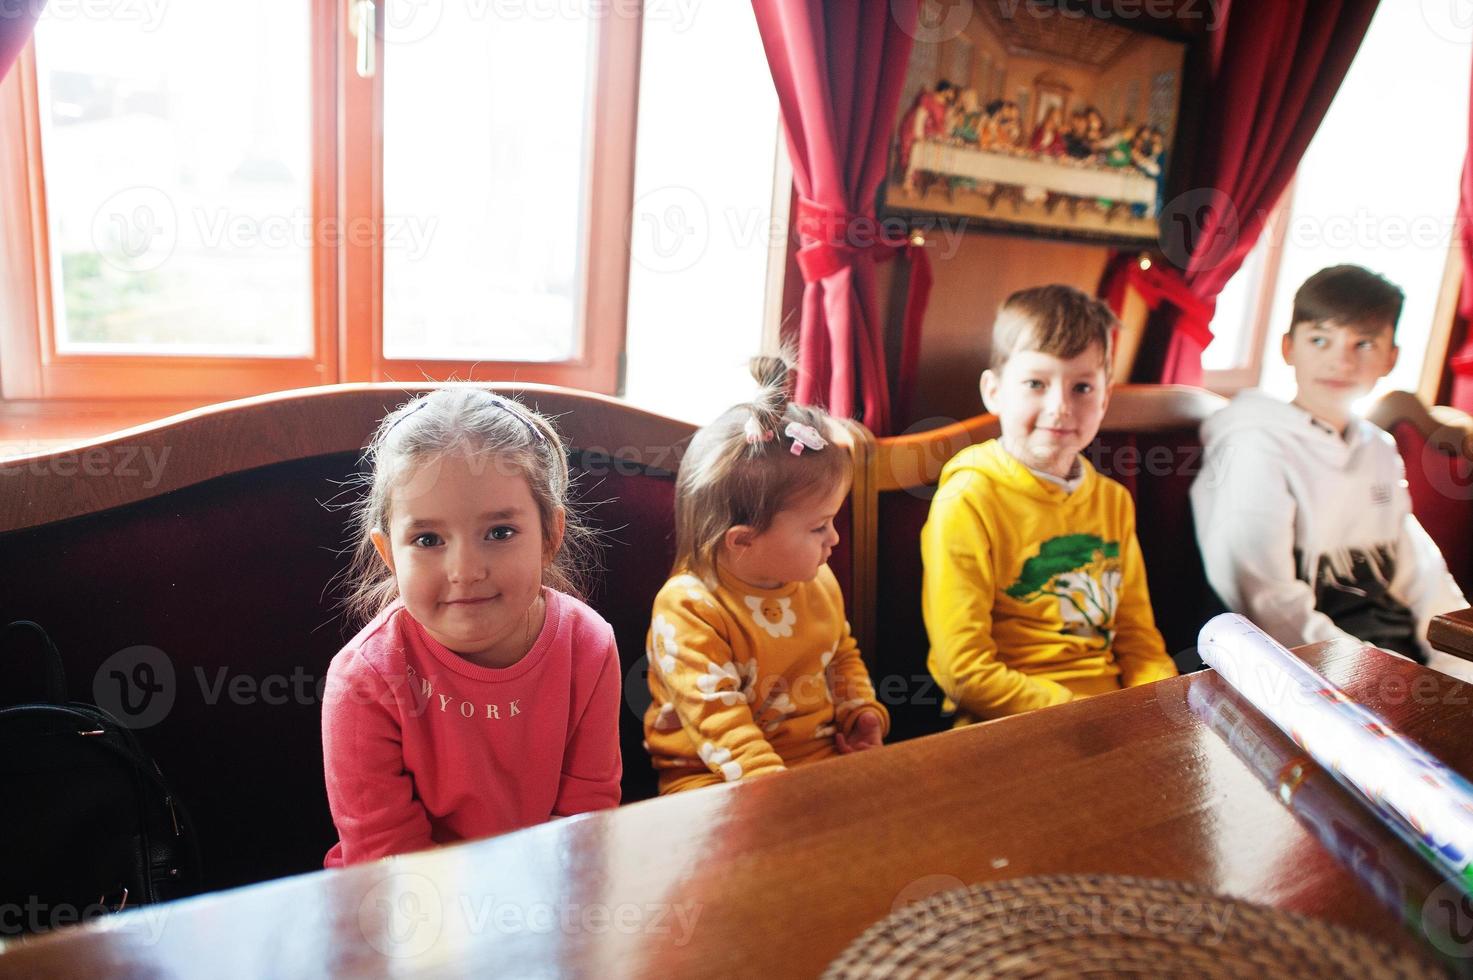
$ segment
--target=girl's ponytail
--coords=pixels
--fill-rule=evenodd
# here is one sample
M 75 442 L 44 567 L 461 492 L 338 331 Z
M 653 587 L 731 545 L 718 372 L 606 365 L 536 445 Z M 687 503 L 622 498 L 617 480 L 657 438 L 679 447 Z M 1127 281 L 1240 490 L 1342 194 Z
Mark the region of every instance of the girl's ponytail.
M 843 432 L 821 408 L 791 404 L 795 374 L 791 353 L 753 357 L 748 366 L 760 389 L 751 401 L 734 406 L 695 434 L 683 457 L 677 477 L 675 508 L 676 526 L 675 571 L 690 571 L 714 586 L 717 549 L 727 530 L 736 525 L 748 525 L 760 533 L 768 528 L 778 512 L 798 498 L 829 491 L 850 479 L 852 462 L 845 446 L 836 445 Z
M 782 431 L 791 399 L 791 389 L 794 372 L 785 352 L 773 355 L 760 355 L 752 358 L 749 367 L 752 377 L 758 382 L 759 390 L 748 407 L 750 417 L 744 426 L 749 456 L 761 455 L 763 448 L 762 444 L 773 440 Z

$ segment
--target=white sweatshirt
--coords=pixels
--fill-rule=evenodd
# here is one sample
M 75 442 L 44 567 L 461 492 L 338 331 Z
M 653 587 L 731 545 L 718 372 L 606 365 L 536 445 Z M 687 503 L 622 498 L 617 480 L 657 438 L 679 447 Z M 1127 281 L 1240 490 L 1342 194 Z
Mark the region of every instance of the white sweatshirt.
M 1243 392 L 1229 406 L 1203 424 L 1204 463 L 1190 490 L 1197 536 L 1208 580 L 1228 608 L 1247 616 L 1278 641 L 1289 646 L 1349 636 L 1426 662 L 1432 654 L 1424 639 L 1431 617 L 1467 605 L 1436 546 L 1413 515 L 1401 458 L 1390 435 L 1363 419 L 1353 418 L 1344 437 L 1303 409 L 1255 390 Z

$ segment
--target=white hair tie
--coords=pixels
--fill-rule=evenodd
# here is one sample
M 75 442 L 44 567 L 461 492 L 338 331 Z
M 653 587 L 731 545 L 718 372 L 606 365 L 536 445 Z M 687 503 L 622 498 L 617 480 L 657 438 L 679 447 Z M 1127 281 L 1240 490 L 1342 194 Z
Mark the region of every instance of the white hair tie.
M 745 441 L 750 445 L 754 445 L 772 440 L 774 432 L 762 428 L 760 423 L 755 415 L 750 415 L 744 426 Z

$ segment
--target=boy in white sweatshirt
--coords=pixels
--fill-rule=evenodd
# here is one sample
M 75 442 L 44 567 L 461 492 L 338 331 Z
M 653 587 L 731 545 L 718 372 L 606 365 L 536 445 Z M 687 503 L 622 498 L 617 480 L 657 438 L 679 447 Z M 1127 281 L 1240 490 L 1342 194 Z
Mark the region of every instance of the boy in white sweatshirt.
M 1247 390 L 1201 427 L 1206 460 L 1190 491 L 1198 539 L 1209 582 L 1229 608 L 1247 616 L 1277 640 L 1290 646 L 1348 636 L 1441 668 L 1449 665 L 1424 642 L 1431 617 L 1467 605 L 1437 548 L 1412 514 L 1401 458 L 1390 435 L 1352 413 L 1350 406 L 1394 367 L 1398 353 L 1393 334 L 1405 298 L 1400 288 L 1364 268 L 1342 264 L 1311 275 L 1296 293 L 1291 325 L 1282 342 L 1283 357 L 1295 370 L 1297 392 L 1292 404 Z

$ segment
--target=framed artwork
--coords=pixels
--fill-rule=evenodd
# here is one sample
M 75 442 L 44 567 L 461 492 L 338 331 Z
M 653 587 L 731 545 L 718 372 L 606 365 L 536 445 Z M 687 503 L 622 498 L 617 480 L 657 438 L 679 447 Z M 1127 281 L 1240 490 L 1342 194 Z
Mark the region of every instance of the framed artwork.
M 1155 242 L 1177 133 L 1187 41 L 1137 30 L 1121 23 L 1036 4 L 976 3 L 960 35 L 945 42 L 916 41 L 893 145 L 891 172 L 882 190 L 881 212 L 891 215 L 964 217 L 981 228 L 1011 230 L 1050 236 L 1134 243 Z M 936 49 L 946 43 L 946 58 Z

